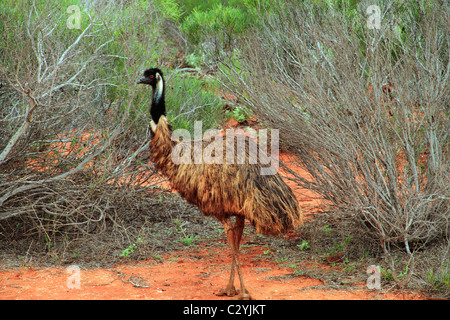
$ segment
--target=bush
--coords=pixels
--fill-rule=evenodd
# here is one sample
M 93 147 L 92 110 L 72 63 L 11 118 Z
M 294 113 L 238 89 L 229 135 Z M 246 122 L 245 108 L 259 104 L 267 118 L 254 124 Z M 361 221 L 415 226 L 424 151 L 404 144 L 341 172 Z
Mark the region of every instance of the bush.
M 353 213 L 356 219 L 361 219 L 367 236 L 378 240 L 388 252 L 391 245 L 401 243 L 409 253 L 449 232 L 449 154 L 448 135 L 450 131 L 449 114 L 448 54 L 449 45 L 448 5 L 438 1 L 405 2 L 401 5 L 390 1 L 377 1 L 383 13 L 380 30 L 366 28 L 366 9 L 370 2 L 328 1 L 328 5 L 312 2 L 289 1 L 273 5 L 271 10 L 259 11 L 261 24 L 241 43 L 238 67 L 231 61 L 225 61 L 221 64 L 223 83 L 247 105 L 257 117 L 273 128 L 281 128 L 282 144 L 295 152 L 299 157 L 299 165 L 310 174 L 311 179 L 305 179 L 292 173 L 299 185 L 315 191 L 341 211 Z
M 164 67 L 172 61 L 171 50 L 163 35 L 165 19 L 177 20 L 179 9 L 174 1 L 164 0 L 156 9 L 150 1 L 134 0 L 118 5 L 106 1 L 88 2 L 77 1 L 53 2 L 42 1 L 1 3 L 0 8 L 0 204 L 0 227 L 8 225 L 11 219 L 23 219 L 26 226 L 37 229 L 42 235 L 88 233 L 102 225 L 108 217 L 114 220 L 120 215 L 141 206 L 130 206 L 138 197 L 144 198 L 148 189 L 158 182 L 155 169 L 148 161 L 149 137 L 147 133 L 151 95 L 149 87 L 136 85 L 144 69 L 157 66 L 163 68 L 170 87 L 167 93 L 169 118 L 173 120 L 174 128 L 192 128 L 194 120 L 203 120 L 203 130 L 216 127 L 222 105 L 209 90 L 214 84 L 205 80 L 172 71 Z M 66 12 L 69 5 L 77 5 L 80 10 L 80 28 L 69 29 L 67 23 L 70 13 Z
M 250 15 L 246 12 L 245 8 L 230 6 L 224 6 L 220 3 L 207 10 L 201 10 L 196 8 L 185 18 L 180 27 L 192 45 L 196 46 L 200 45 L 201 49 L 208 57 L 221 55 L 223 51 L 231 51 L 234 47 L 235 40 L 246 31 L 251 22 Z
M 156 171 L 143 160 L 149 142 L 146 136 L 148 116 L 140 106 L 150 104 L 147 96 L 137 92 L 137 80 L 149 65 L 163 65 L 165 46 L 158 38 L 164 17 L 147 1 L 134 0 L 120 6 L 98 1 L 86 7 L 79 2 L 57 2 L 53 1 L 15 2 L 0 5 L 0 115 L 0 221 L 19 217 L 36 221 L 39 232 L 46 233 L 50 221 L 54 221 L 53 226 L 87 232 L 92 231 L 92 225 L 101 224 L 106 218 L 111 201 L 131 199 L 151 187 L 150 180 Z M 78 5 L 81 15 L 80 28 L 69 29 L 66 23 L 70 14 L 65 11 L 71 4 Z M 122 213 L 116 202 L 113 212 Z

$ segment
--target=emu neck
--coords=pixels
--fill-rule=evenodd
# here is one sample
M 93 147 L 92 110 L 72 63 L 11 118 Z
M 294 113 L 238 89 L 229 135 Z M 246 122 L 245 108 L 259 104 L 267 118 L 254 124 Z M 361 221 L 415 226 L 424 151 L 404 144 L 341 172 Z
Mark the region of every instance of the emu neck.
M 165 99 L 164 92 L 165 94 L 164 82 L 161 76 L 161 78 L 153 88 L 152 102 L 150 110 L 152 121 L 150 125 L 152 132 L 152 137 L 150 143 L 151 152 L 153 161 L 157 169 L 161 170 L 166 175 L 170 178 L 176 175 L 177 168 L 172 161 L 171 154 L 173 149 L 174 143 L 171 138 L 172 133 L 172 129 L 165 116 Z
M 164 81 L 162 78 L 153 88 L 152 101 L 150 111 L 151 116 L 153 121 L 157 124 L 161 116 L 166 114 L 165 105 L 165 90 Z
M 170 126 L 165 116 L 161 114 L 158 124 L 151 123 L 152 137 L 150 143 L 150 148 L 152 156 L 152 159 L 157 169 L 161 170 L 163 173 L 171 179 L 177 174 L 177 168 L 178 166 L 173 163 L 172 158 L 172 151 L 175 143 L 171 138 L 172 131 Z

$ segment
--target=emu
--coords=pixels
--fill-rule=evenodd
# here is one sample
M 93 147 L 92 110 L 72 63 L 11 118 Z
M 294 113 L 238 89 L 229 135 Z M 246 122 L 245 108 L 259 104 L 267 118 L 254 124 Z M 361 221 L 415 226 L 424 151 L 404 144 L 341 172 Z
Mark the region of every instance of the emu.
M 152 136 L 150 141 L 151 157 L 157 169 L 167 176 L 173 187 L 189 202 L 198 206 L 201 212 L 206 216 L 212 216 L 222 223 L 232 252 L 231 274 L 227 285 L 216 294 L 222 296 L 234 296 L 238 294 L 240 299 L 252 299 L 245 287 L 239 260 L 239 250 L 245 219 L 251 222 L 255 228 L 257 233 L 268 234 L 280 234 L 296 228 L 302 224 L 302 214 L 297 200 L 292 191 L 276 172 L 272 175 L 262 175 L 260 163 L 249 163 L 249 148 L 246 148 L 245 159 L 243 164 L 224 162 L 220 164 L 203 162 L 199 164 L 183 162 L 176 164 L 171 158 L 173 148 L 179 143 L 194 143 L 194 141 L 186 141 L 176 142 L 171 139 L 172 129 L 166 118 L 165 97 L 165 86 L 163 73 L 159 68 L 147 69 L 138 83 L 150 85 L 152 89 L 152 98 L 150 110 L 151 119 L 150 126 Z M 236 268 L 238 273 L 240 284 L 240 291 L 235 289 L 234 280 Z M 223 154 L 227 154 L 226 148 L 236 148 L 236 143 L 232 145 L 222 142 Z M 202 148 L 206 147 L 210 141 L 202 143 Z M 245 136 L 245 144 L 249 144 L 249 138 Z M 191 160 L 196 155 L 191 151 Z M 187 150 L 196 150 L 194 147 Z

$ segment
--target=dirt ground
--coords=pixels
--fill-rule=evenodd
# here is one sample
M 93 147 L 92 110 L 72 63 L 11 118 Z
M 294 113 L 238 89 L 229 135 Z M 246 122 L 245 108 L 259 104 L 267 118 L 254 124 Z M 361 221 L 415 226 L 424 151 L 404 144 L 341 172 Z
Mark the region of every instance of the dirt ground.
M 130 263 L 106 269 L 100 268 L 79 271 L 78 284 L 74 272 L 67 268 L 59 267 L 40 269 L 27 269 L 21 268 L 0 271 L 0 299 L 79 299 L 106 300 L 110 299 L 207 300 L 217 299 L 226 300 L 231 299 L 214 295 L 227 283 L 231 257 L 223 252 L 228 250 L 225 244 L 221 249 L 201 246 L 193 250 L 168 253 L 162 257 L 164 262 L 145 261 L 138 263 Z M 248 289 L 255 299 L 272 300 L 316 300 L 423 299 L 422 295 L 413 292 L 395 291 L 384 293 L 377 290 L 368 290 L 364 282 L 342 289 L 329 287 L 321 280 L 297 275 L 289 268 L 281 266 L 275 262 L 261 257 L 265 249 L 259 245 L 243 249 L 242 257 L 243 271 Z M 316 265 L 325 272 L 330 272 L 332 268 L 324 266 Z
M 197 208 L 185 202 L 177 193 L 168 190 L 156 192 L 147 199 L 141 199 L 146 204 L 139 210 L 133 207 L 135 214 L 110 220 L 97 234 L 76 238 L 55 239 L 51 246 L 39 237 L 28 236 L 0 239 L 0 299 L 28 299 L 87 300 L 109 299 L 210 300 L 214 299 L 227 300 L 231 298 L 214 295 L 227 284 L 231 261 L 231 252 L 221 225 L 213 219 L 203 217 Z M 361 257 L 363 253 L 336 244 L 343 243 L 343 239 L 359 240 L 357 234 L 347 234 L 345 222 L 333 217 L 319 198 L 307 190 L 303 190 L 286 179 L 287 183 L 292 187 L 306 217 L 305 227 L 294 233 L 277 237 L 266 237 L 255 234 L 253 227 L 248 224 L 244 232 L 240 256 L 245 283 L 253 298 L 268 300 L 309 300 L 422 299 L 427 298 L 421 293 L 395 289 L 393 284 L 382 280 L 381 290 L 369 290 L 365 284 L 369 275 L 366 271 L 372 260 Z M 284 153 L 281 157 L 284 162 L 289 163 L 289 156 Z M 306 239 L 310 245 L 301 247 Z M 166 181 L 160 187 L 169 187 Z M 337 248 L 337 252 L 332 251 L 333 246 Z

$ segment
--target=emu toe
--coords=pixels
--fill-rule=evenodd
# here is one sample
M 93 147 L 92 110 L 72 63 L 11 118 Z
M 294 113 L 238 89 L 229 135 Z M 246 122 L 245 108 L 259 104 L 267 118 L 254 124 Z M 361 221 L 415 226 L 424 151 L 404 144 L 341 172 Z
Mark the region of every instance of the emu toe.
M 237 298 L 235 299 L 240 300 L 254 300 L 254 299 L 250 294 L 247 289 L 242 290 L 244 291 L 238 290 L 238 294 L 239 294 Z
M 235 288 L 234 286 L 229 287 L 228 285 L 226 288 L 222 288 L 217 294 L 216 292 L 216 296 L 225 296 L 232 297 L 238 294 L 238 292 Z

